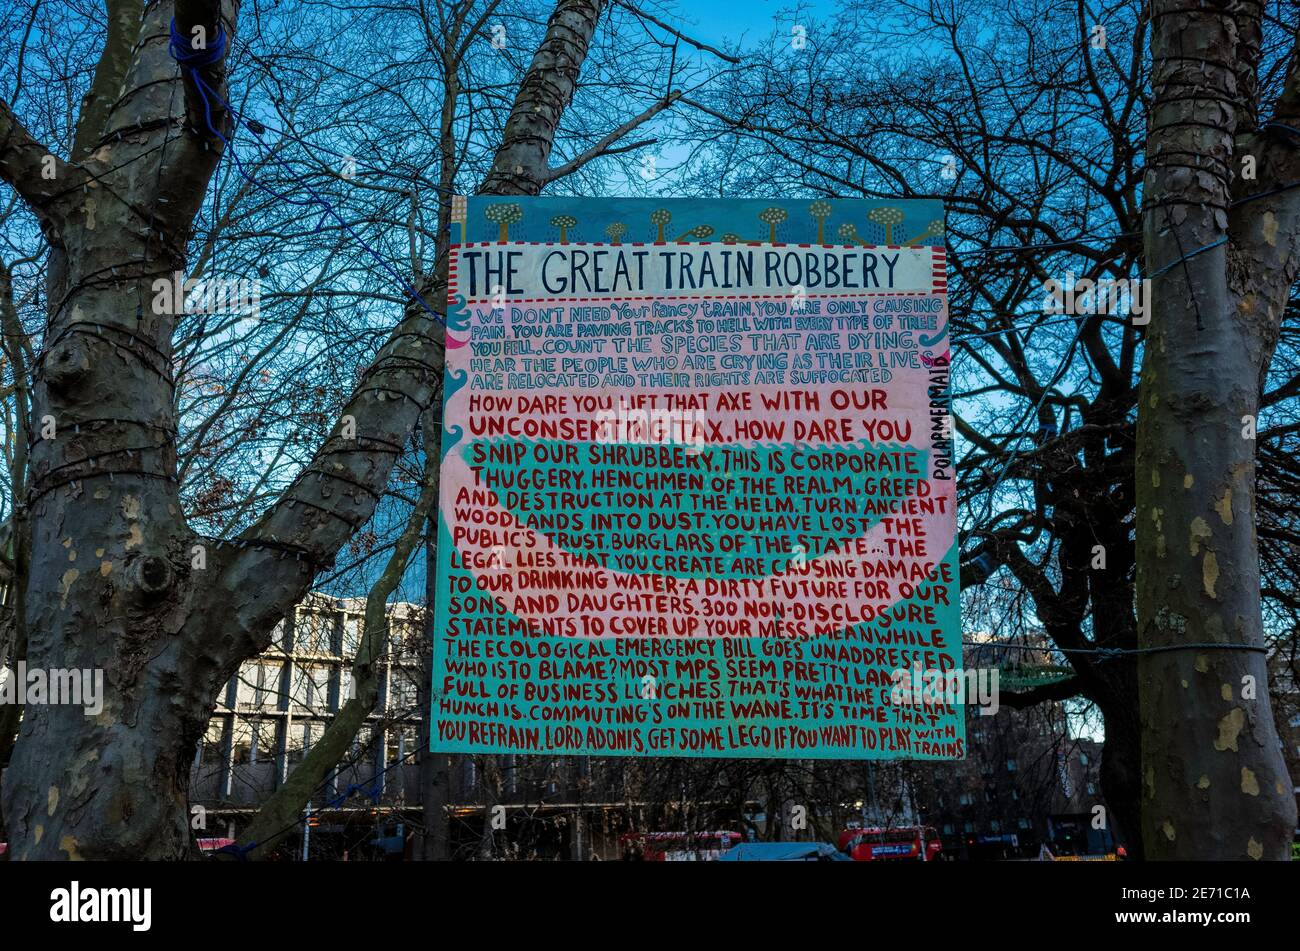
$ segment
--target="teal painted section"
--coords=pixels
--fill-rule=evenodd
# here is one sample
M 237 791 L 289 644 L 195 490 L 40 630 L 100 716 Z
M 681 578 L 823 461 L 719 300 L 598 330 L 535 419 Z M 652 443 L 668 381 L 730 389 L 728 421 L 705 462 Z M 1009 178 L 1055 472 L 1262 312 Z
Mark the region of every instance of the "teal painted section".
M 944 208 L 939 200 L 795 199 L 683 199 L 633 198 L 610 200 L 569 197 L 543 197 L 527 199 L 473 197 L 468 200 L 466 222 L 453 225 L 453 238 L 465 243 L 501 241 L 503 223 L 507 240 L 529 242 L 634 243 L 714 241 L 846 244 L 854 243 L 937 246 L 943 244 Z
M 628 531 L 645 536 L 646 549 L 615 548 L 613 532 L 590 533 L 584 529 L 591 522 L 582 512 L 572 513 L 580 520 L 574 538 L 589 540 L 598 533 L 602 544 L 562 544 L 567 551 L 615 571 L 645 571 L 624 556 L 688 549 L 712 554 L 723 550 L 716 539 L 743 531 L 749 538 L 739 550 L 727 550 L 728 558 L 763 562 L 759 571 L 740 564 L 724 576 L 760 578 L 786 570 L 793 558 L 814 559 L 864 533 L 889 514 L 890 497 L 865 493 L 869 480 L 925 477 L 927 452 L 903 445 L 802 447 L 809 471 L 798 475 L 818 477 L 826 490 L 817 494 L 826 510 L 819 515 L 798 513 L 792 499 L 779 493 L 782 479 L 772 459 L 797 447 L 749 443 L 732 447 L 711 446 L 698 453 L 700 465 L 692 474 L 724 476 L 744 471 L 731 460 L 742 454 L 756 463 L 755 478 L 771 475 L 777 488 L 771 504 L 784 510 L 759 514 L 746 513 L 739 505 L 746 497 L 734 479 L 729 492 L 684 493 L 673 511 L 687 514 L 692 526 L 650 526 L 649 513 L 661 510 L 661 491 L 622 490 L 623 505 L 602 505 L 601 511 L 634 516 L 637 521 Z M 569 463 L 539 462 L 531 448 L 517 465 L 495 460 L 482 448 L 492 440 L 474 440 L 465 447 L 466 459 L 487 477 L 522 476 L 527 484 L 544 485 L 547 471 L 562 471 L 590 486 L 597 467 L 590 463 L 589 447 L 599 448 L 599 444 L 575 442 L 577 461 Z M 543 524 L 563 511 L 553 505 L 557 493 L 523 493 L 544 504 L 523 509 L 510 506 L 521 493 L 502 491 L 498 497 L 523 524 L 536 515 Z M 834 459 L 839 454 L 861 458 L 863 471 L 839 473 L 818 467 L 814 459 Z M 600 465 L 602 475 L 643 472 L 643 465 Z M 684 534 L 695 544 L 703 536 L 704 545 L 687 549 L 676 542 Z M 725 499 L 722 511 L 704 504 L 706 499 Z M 769 555 L 783 545 L 791 550 L 788 555 Z M 498 440 L 532 446 L 530 440 Z M 732 519 L 748 519 L 742 527 Z M 664 572 L 684 577 L 681 572 Z
M 573 654 L 577 646 L 594 639 L 563 636 L 492 635 L 482 633 L 495 625 L 524 623 L 501 607 L 460 612 L 459 628 L 480 642 L 490 642 L 499 659 L 484 661 L 487 669 L 468 678 L 488 685 L 479 710 L 455 712 L 441 706 L 447 684 L 434 678 L 432 712 L 435 728 L 431 747 L 439 752 L 535 754 L 543 750 L 572 755 L 671 755 L 689 757 L 731 757 L 938 760 L 964 757 L 964 706 L 932 708 L 935 749 L 928 751 L 918 746 L 914 727 L 910 747 L 899 748 L 905 733 L 865 721 L 853 704 L 834 699 L 839 685 L 833 683 L 823 699 L 794 700 L 784 708 L 764 708 L 757 704 L 724 700 L 724 722 L 694 713 L 692 703 L 684 713 L 672 698 L 643 699 L 643 677 L 649 668 L 632 662 L 609 676 L 594 675 L 590 656 Z M 567 705 L 571 708 L 601 703 L 618 718 L 608 731 L 560 722 L 546 722 L 530 715 L 529 678 L 518 664 L 563 663 L 567 660 L 574 666 L 562 685 L 576 695 Z M 824 644 L 848 651 L 891 650 L 880 642 L 887 639 L 887 626 L 878 621 L 856 626 Z M 959 613 L 954 591 L 951 605 L 936 608 L 935 628 L 951 634 L 951 639 L 937 650 L 953 669 L 961 664 Z M 910 668 L 912 658 L 906 647 L 894 647 L 885 664 L 836 662 L 853 670 L 848 675 L 888 683 L 891 670 Z M 773 678 L 780 678 L 780 660 L 764 653 L 770 638 L 732 638 L 735 663 L 774 662 Z M 450 538 L 440 520 L 439 573 L 452 586 L 475 590 L 471 571 L 449 566 Z M 434 634 L 434 670 L 457 680 L 455 639 Z M 449 598 L 437 603 L 435 633 L 449 630 Z M 508 731 L 472 736 L 473 724 L 502 721 Z M 679 732 L 669 749 L 655 748 L 666 725 Z M 625 736 L 633 745 L 615 750 L 602 744 L 603 736 Z M 954 578 L 959 574 L 956 545 L 942 558 Z M 790 744 L 791 729 L 816 738 L 814 746 Z M 723 662 L 716 682 L 724 697 L 731 678 Z M 896 605 L 901 612 L 923 603 L 915 596 Z M 521 693 L 516 698 L 500 697 L 513 689 Z M 859 742 L 831 744 L 850 737 Z M 613 654 L 608 637 L 603 644 Z

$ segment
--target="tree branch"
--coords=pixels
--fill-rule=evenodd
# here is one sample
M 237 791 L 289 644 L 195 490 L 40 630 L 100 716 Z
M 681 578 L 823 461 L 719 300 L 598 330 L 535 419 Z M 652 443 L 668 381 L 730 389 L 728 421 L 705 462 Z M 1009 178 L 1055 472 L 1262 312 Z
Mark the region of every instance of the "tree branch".
M 1057 702 L 1081 695 L 1082 685 L 1079 676 L 1072 676 L 1023 691 L 1016 692 L 999 690 L 999 705 L 1015 709 L 1023 709 L 1047 702 Z
M 106 127 L 107 121 L 132 61 L 133 48 L 140 31 L 143 8 L 142 0 L 107 0 L 108 31 L 106 41 L 98 62 L 91 87 L 83 99 L 71 156 L 74 161 L 81 161 L 88 156 Z
M 642 10 L 626 0 L 615 0 L 615 2 L 639 18 L 654 24 L 679 40 L 702 51 L 707 52 L 732 64 L 739 64 L 741 60 L 700 41 L 694 39 Z
M 560 118 L 576 91 L 580 64 L 585 56 L 606 0 L 560 0 L 548 22 L 547 31 L 535 54 L 512 107 L 491 170 L 479 190 L 484 195 L 536 195 L 548 180 L 550 155 Z
M 58 227 L 62 222 L 57 203 L 58 197 L 77 183 L 82 174 L 79 170 L 54 156 L 49 149 L 35 139 L 20 122 L 7 102 L 0 100 L 0 178 L 10 185 L 35 213 L 47 230 Z
M 573 173 L 588 163 L 604 155 L 627 151 L 653 143 L 656 139 L 649 139 L 627 145 L 616 149 L 611 147 L 617 141 L 661 112 L 671 107 L 681 96 L 681 92 L 673 91 L 635 117 L 622 124 L 605 136 L 595 145 L 570 161 L 548 171 L 546 178 L 547 184 Z
M 287 835 L 296 830 L 295 820 L 329 773 L 340 761 L 379 699 L 379 670 L 377 663 L 383 653 L 390 629 L 387 600 L 402 579 L 411 555 L 422 536 L 425 521 L 436 502 L 438 491 L 438 468 L 430 465 L 425 486 L 379 578 L 368 592 L 364 617 L 364 628 L 352 665 L 354 695 L 348 699 L 287 780 L 262 804 L 252 822 L 242 833 L 240 840 L 253 859 L 263 858 Z
M 332 562 L 338 550 L 369 518 L 386 488 L 391 471 L 416 424 L 436 398 L 442 379 L 448 256 L 440 253 L 434 276 L 418 288 L 423 301 L 440 312 L 433 315 L 415 300 L 355 389 L 328 438 L 305 469 L 266 514 L 236 542 L 242 546 L 217 575 L 215 585 L 229 596 L 230 611 L 222 621 L 222 630 L 243 632 L 233 640 L 227 632 L 227 656 L 231 662 L 258 650 L 275 619 L 304 594 L 318 569 Z M 479 191 L 484 194 L 536 194 L 545 180 L 549 151 L 561 116 L 570 99 L 605 0 L 560 0 L 517 94 L 491 169 Z

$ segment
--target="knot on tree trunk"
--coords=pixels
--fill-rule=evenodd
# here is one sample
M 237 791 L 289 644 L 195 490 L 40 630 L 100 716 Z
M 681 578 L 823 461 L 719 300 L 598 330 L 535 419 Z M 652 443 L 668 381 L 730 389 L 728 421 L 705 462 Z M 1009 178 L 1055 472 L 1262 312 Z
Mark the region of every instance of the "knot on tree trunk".
M 132 588 L 141 600 L 150 603 L 158 600 L 175 586 L 176 574 L 169 560 L 163 557 L 150 555 L 135 559 L 130 568 L 129 575 Z
M 82 378 L 90 370 L 90 354 L 83 341 L 74 337 L 58 343 L 45 360 L 45 375 L 49 385 L 56 390 L 65 391 Z

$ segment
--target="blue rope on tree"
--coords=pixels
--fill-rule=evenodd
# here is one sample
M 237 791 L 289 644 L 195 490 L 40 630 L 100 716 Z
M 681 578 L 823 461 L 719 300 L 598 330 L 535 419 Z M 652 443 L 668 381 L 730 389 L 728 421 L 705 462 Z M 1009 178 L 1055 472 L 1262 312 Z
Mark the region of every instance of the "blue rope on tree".
M 217 26 L 217 32 L 211 43 L 201 48 L 195 49 L 191 41 L 179 32 L 175 19 L 170 22 L 170 39 L 169 48 L 171 55 L 182 68 L 194 69 L 213 65 L 223 59 L 227 48 L 227 39 L 223 24 L 219 22 Z

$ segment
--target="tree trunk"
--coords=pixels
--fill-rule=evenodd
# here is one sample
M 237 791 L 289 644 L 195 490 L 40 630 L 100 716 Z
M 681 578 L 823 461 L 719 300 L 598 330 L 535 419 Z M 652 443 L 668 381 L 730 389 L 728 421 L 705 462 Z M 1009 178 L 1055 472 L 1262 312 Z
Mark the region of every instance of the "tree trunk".
M 1105 740 L 1102 748 L 1100 772 L 1101 790 L 1109 812 L 1107 819 L 1114 840 L 1125 847 L 1130 859 L 1141 860 L 1145 855 L 1141 813 L 1140 750 L 1139 713 L 1135 695 L 1136 677 L 1130 676 L 1127 680 L 1129 692 L 1113 702 L 1097 704 L 1105 721 Z
M 450 763 L 448 755 L 430 752 L 430 740 L 433 722 L 432 713 L 431 676 L 432 651 L 426 648 L 422 653 L 422 673 L 424 677 L 419 694 L 421 708 L 424 714 L 421 723 L 420 736 L 421 750 L 419 760 L 419 793 L 423 814 L 423 832 L 419 842 L 417 856 L 421 861 L 446 861 L 450 858 L 448 813 L 450 778 Z M 436 556 L 427 563 L 431 578 L 435 576 Z
M 28 504 L 32 520 L 27 614 L 29 667 L 103 672 L 103 710 L 92 718 L 79 705 L 28 704 L 3 791 L 14 858 L 139 858 L 183 855 L 189 842 L 185 788 L 192 754 L 216 692 L 212 656 L 180 636 L 196 590 L 188 583 L 192 537 L 181 515 L 176 468 L 170 343 L 175 309 L 154 306 L 153 280 L 183 267 L 184 241 L 219 154 L 202 137 L 177 127 L 175 69 L 164 42 L 143 43 L 136 56 L 125 55 L 138 36 L 113 29 L 98 71 L 131 91 L 93 127 L 80 127 L 74 154 L 89 154 L 82 167 L 56 165 L 55 183 L 72 194 L 33 202 L 51 243 L 49 290 L 50 318 L 33 388 L 34 443 Z M 157 178 L 122 176 L 95 181 L 86 176 L 157 148 Z M 198 24 L 216 36 L 217 7 L 195 2 L 176 4 L 176 22 L 185 33 Z M 161 3 L 150 10 L 135 33 L 166 36 L 172 11 Z M 208 81 L 221 88 L 219 63 L 202 71 Z
M 3 353 L 13 372 L 14 407 L 12 449 L 8 455 L 12 496 L 16 501 L 24 499 L 26 491 L 29 402 L 29 351 L 15 305 L 11 271 L 5 262 L 0 262 L 0 327 L 3 331 Z M 26 505 L 16 503 L 11 517 L 0 536 L 0 554 L 4 559 L 2 583 L 8 592 L 0 621 L 0 663 L 16 671 L 18 663 L 26 661 L 26 594 L 29 570 L 28 557 L 29 526 Z M 17 736 L 23 705 L 15 703 L 0 705 L 0 773 L 8 766 Z M 0 807 L 0 837 L 6 837 L 3 809 Z
M 1196 7 L 1160 0 L 1153 21 L 1153 101 L 1148 145 L 1145 236 L 1148 274 L 1154 275 L 1153 308 L 1144 350 L 1137 431 L 1137 612 L 1142 739 L 1143 827 L 1146 855 L 1155 859 L 1287 859 L 1296 819 L 1295 801 L 1269 703 L 1260 602 L 1259 559 L 1255 529 L 1254 441 L 1248 428 L 1258 412 L 1260 387 L 1277 338 L 1281 311 L 1295 272 L 1295 192 L 1234 208 L 1232 170 L 1241 167 L 1238 136 L 1252 133 L 1240 93 L 1250 94 L 1257 50 L 1230 16 L 1249 16 L 1227 2 Z M 1260 182 L 1242 182 L 1249 192 L 1266 192 L 1267 166 Z M 1286 94 L 1277 111 L 1289 112 Z
M 99 67 L 114 75 L 127 62 L 122 82 L 94 86 L 127 90 L 105 113 L 103 129 L 80 129 L 74 154 L 90 154 L 81 167 L 54 161 L 55 179 L 42 175 L 47 149 L 33 140 L 6 105 L 0 102 L 0 174 L 32 208 L 50 242 L 50 317 L 32 396 L 36 433 L 28 500 L 32 521 L 27 619 L 29 666 L 103 672 L 103 710 L 94 718 L 72 705 L 29 704 L 2 792 L 12 857 L 20 859 L 163 859 L 190 854 L 187 794 L 191 761 L 217 695 L 243 662 L 268 647 L 272 627 L 309 589 L 313 578 L 372 513 L 400 448 L 433 399 L 441 373 L 441 330 L 433 316 L 412 304 L 372 364 L 313 460 L 260 521 L 231 544 L 196 537 L 184 518 L 177 482 L 171 339 L 181 301 L 155 307 L 154 281 L 184 270 L 186 241 L 222 147 L 195 105 L 195 74 L 213 91 L 224 90 L 222 62 L 179 75 L 167 47 L 169 4 L 148 8 L 135 38 L 131 57 L 106 48 Z M 561 0 L 520 89 L 489 184 L 497 193 L 544 180 L 551 141 L 587 50 L 603 0 Z M 199 25 L 216 37 L 219 0 L 176 0 L 174 20 L 182 37 Z M 226 0 L 225 33 L 233 35 L 236 4 Z M 226 127 L 225 111 L 215 102 L 210 111 L 218 131 Z

